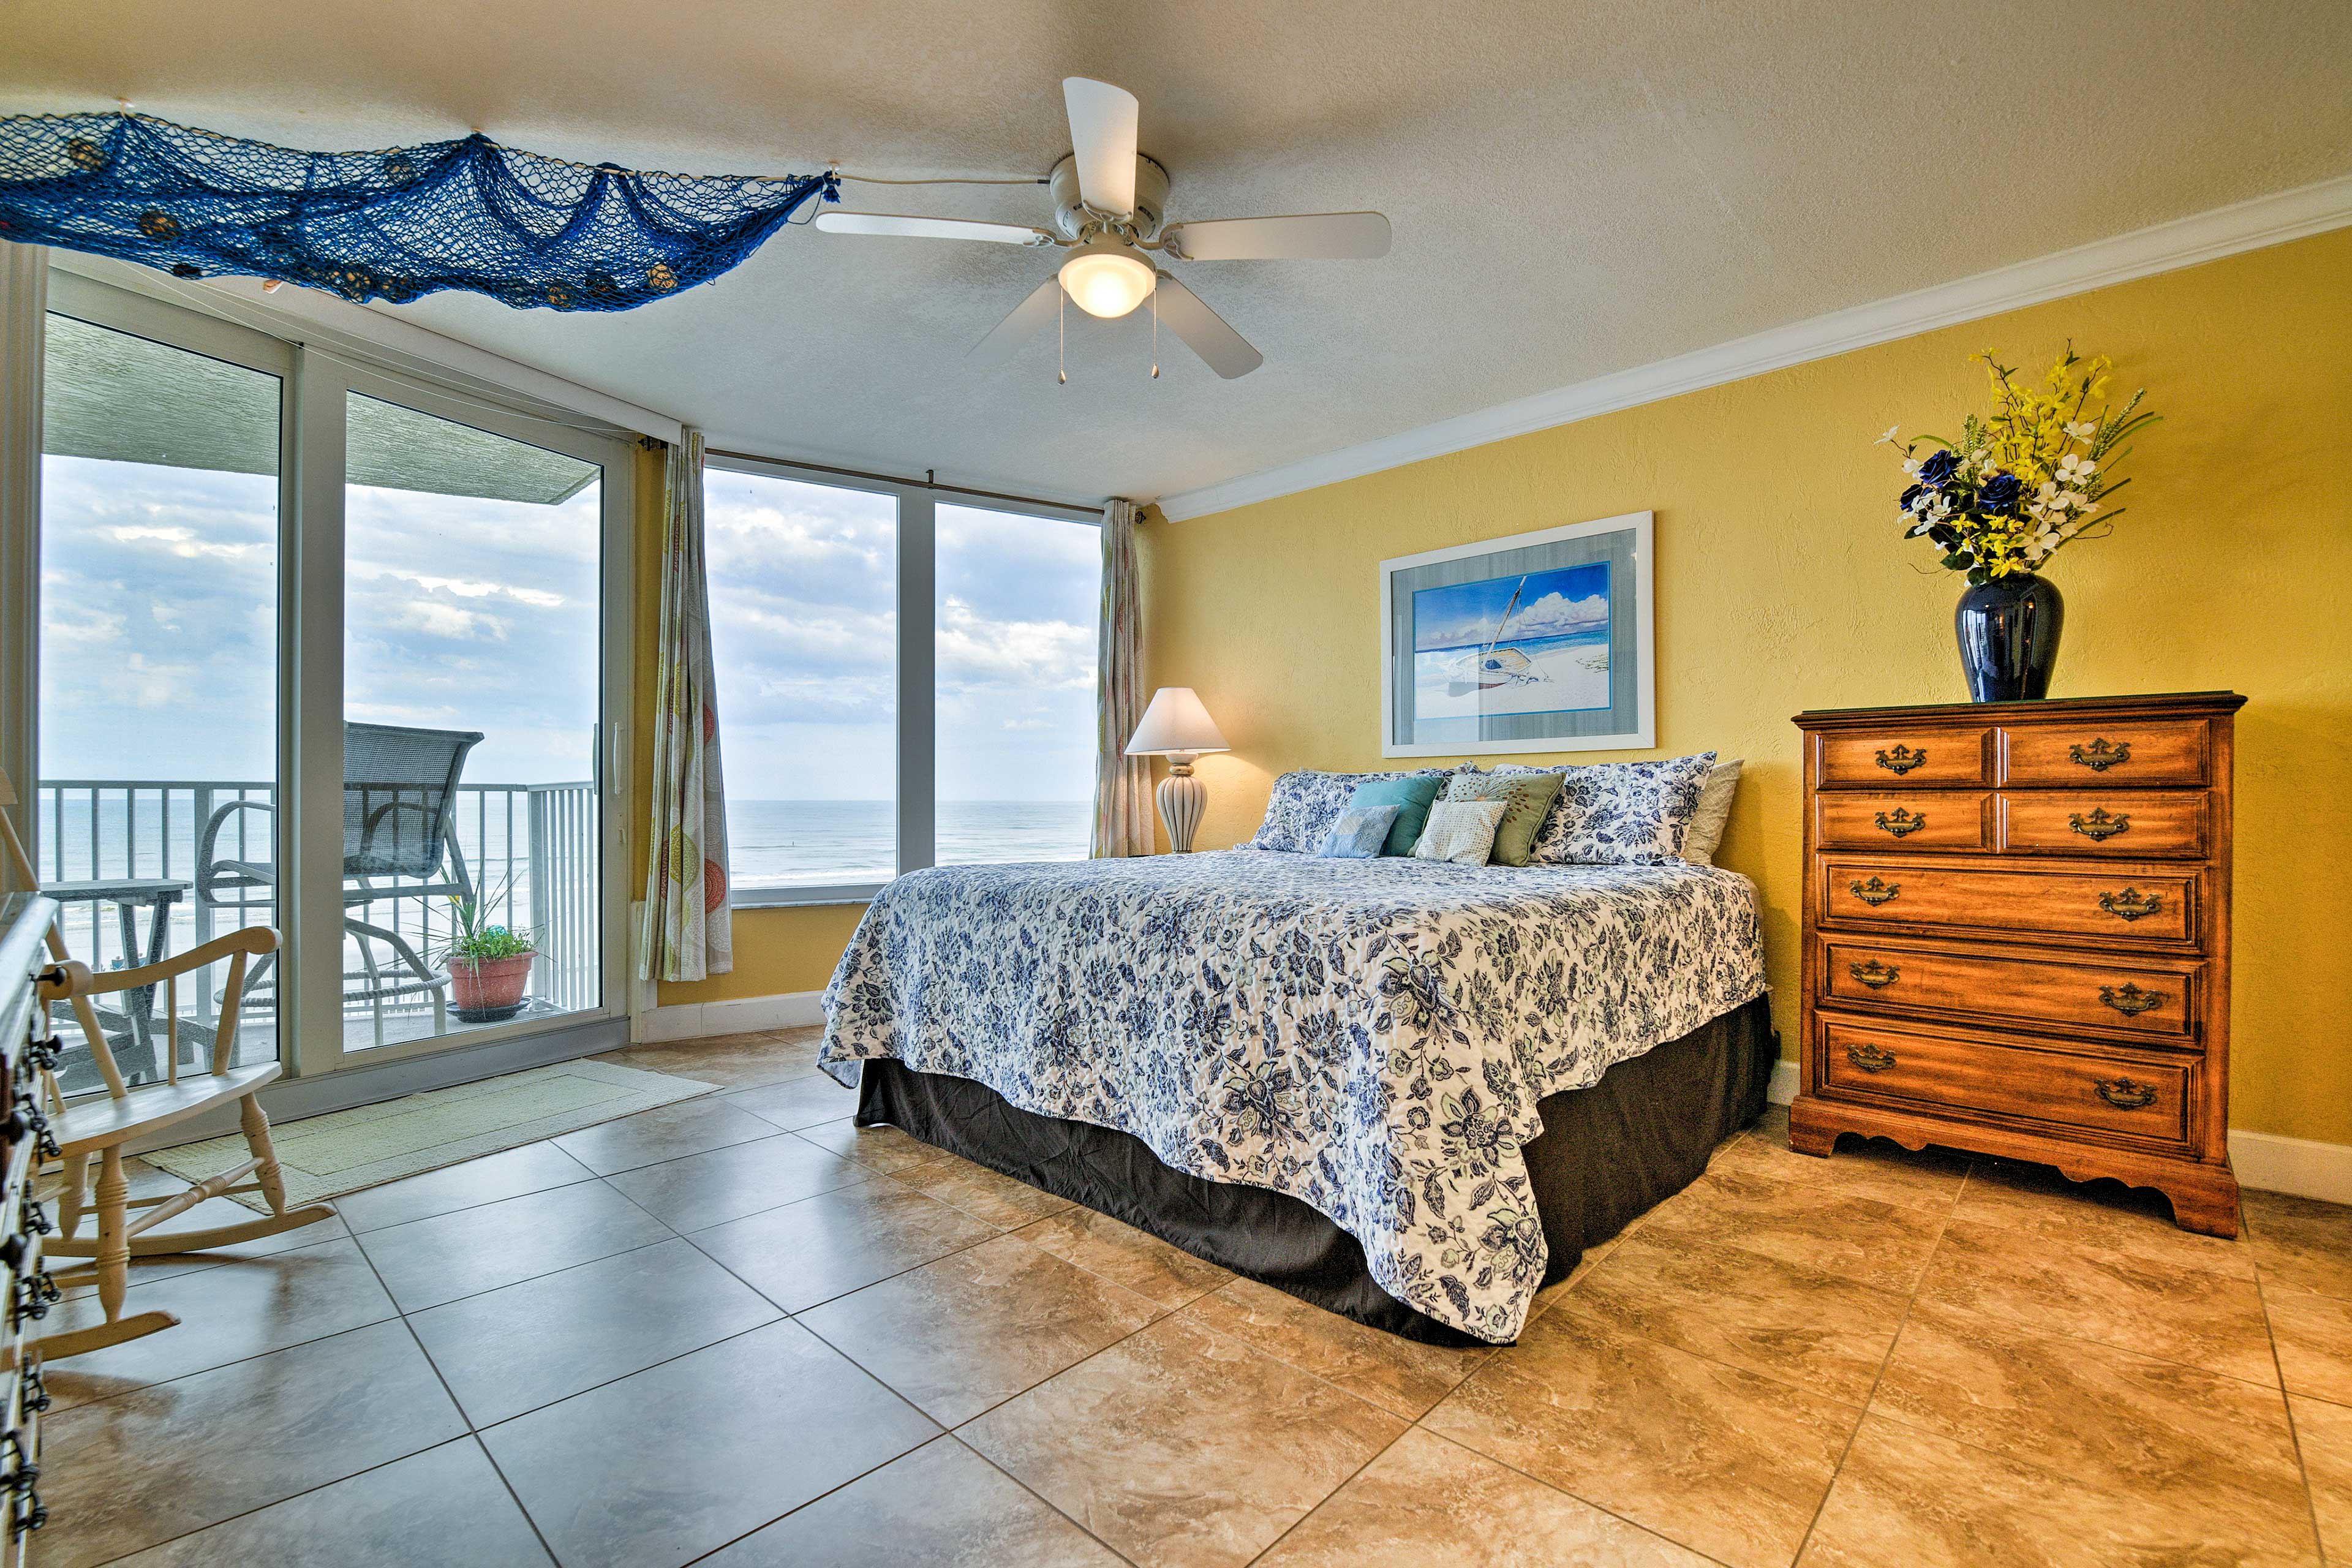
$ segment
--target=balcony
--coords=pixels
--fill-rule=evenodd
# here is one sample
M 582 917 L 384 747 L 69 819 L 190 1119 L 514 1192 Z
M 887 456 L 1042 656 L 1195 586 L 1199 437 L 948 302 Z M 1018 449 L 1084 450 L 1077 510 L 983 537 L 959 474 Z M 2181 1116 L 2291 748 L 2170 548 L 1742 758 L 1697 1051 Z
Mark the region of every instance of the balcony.
M 134 965 L 274 917 L 270 905 L 243 909 L 209 906 L 196 897 L 196 867 L 204 826 L 233 801 L 275 805 L 273 786 L 241 780 L 43 779 L 34 799 L 37 867 L 45 885 L 138 881 L 121 900 L 101 889 L 65 889 L 64 929 L 72 956 L 96 969 Z M 546 1016 L 597 1006 L 601 991 L 597 805 L 593 783 L 459 784 L 454 824 L 458 847 L 488 921 L 538 934 L 538 950 L 521 1016 Z M 436 1032 L 436 995 L 422 985 L 400 989 L 397 962 L 383 942 L 346 935 L 342 963 L 344 1049 L 352 1052 L 423 1038 Z M 208 971 L 172 996 L 131 997 L 103 1022 L 126 1078 L 142 1082 L 162 1076 L 167 1016 L 177 1009 L 182 1068 L 202 1061 L 226 974 Z M 363 889 L 377 896 L 349 906 L 348 919 L 394 932 L 428 959 L 450 935 L 454 912 L 448 899 L 419 895 L 415 879 L 371 878 Z M 249 987 L 236 1055 L 240 1063 L 278 1057 L 276 969 Z M 227 813 L 215 853 L 217 858 L 268 862 L 270 813 L 239 810 Z M 69 1091 L 96 1087 L 96 1070 L 68 1026 L 64 1082 Z M 453 1037 L 474 1027 L 448 1008 L 438 1026 Z

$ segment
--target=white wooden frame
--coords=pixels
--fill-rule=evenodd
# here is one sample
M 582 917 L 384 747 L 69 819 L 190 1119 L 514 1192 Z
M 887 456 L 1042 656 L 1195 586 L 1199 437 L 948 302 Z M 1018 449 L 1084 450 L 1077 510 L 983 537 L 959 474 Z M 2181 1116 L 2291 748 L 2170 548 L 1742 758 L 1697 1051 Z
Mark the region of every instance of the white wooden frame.
M 1384 757 L 1496 755 L 1654 749 L 1655 745 L 1655 678 L 1654 592 L 1654 513 L 1642 511 L 1384 560 L 1377 567 L 1381 647 L 1378 679 L 1381 752 Z M 1426 565 L 1624 531 L 1633 533 L 1635 653 L 1637 664 L 1636 729 L 1613 734 L 1560 735 L 1530 739 L 1433 742 L 1401 742 L 1394 734 L 1394 684 L 1400 673 L 1394 634 L 1393 581 L 1398 573 Z

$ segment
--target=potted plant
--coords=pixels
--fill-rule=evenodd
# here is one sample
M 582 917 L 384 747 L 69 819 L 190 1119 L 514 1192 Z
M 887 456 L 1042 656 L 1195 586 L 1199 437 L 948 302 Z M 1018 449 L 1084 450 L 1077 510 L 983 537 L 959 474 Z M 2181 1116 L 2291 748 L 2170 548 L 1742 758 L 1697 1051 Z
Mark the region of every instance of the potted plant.
M 1938 551 L 1941 567 L 1965 574 L 1968 585 L 1956 612 L 1956 630 L 1973 701 L 2034 700 L 2047 696 L 2063 621 L 2063 599 L 2041 573 L 2051 556 L 2077 539 L 2103 536 L 2122 509 L 2105 510 L 2105 500 L 2128 481 L 2113 479 L 2113 468 L 2130 450 L 2121 444 L 2158 416 L 2139 411 L 2144 388 L 2119 409 L 2105 404 L 2111 362 L 2106 357 L 2081 360 L 2068 344 L 2036 391 L 2013 380 L 2015 370 L 1997 363 L 1990 350 L 1969 357 L 1987 365 L 1996 404 L 1990 416 L 1967 416 L 1958 441 L 1926 435 L 1903 444 L 1904 468 L 1912 481 L 1898 501 L 1905 537 L 1927 539 Z M 1877 444 L 1895 444 L 1898 426 L 1889 428 Z
M 452 931 L 432 952 L 433 963 L 445 966 L 449 973 L 453 1003 L 458 1020 L 469 1023 L 499 1022 L 521 1012 L 537 949 L 534 935 L 487 921 L 487 910 L 505 895 L 503 888 L 484 898 L 453 897 Z

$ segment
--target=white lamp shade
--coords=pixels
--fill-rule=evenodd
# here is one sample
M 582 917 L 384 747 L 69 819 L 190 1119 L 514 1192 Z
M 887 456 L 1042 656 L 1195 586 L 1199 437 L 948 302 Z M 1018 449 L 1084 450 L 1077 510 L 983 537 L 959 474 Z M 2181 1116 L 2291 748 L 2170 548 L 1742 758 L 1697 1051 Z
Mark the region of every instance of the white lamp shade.
M 1159 688 L 1125 750 L 1130 755 L 1196 754 L 1231 750 L 1192 688 Z

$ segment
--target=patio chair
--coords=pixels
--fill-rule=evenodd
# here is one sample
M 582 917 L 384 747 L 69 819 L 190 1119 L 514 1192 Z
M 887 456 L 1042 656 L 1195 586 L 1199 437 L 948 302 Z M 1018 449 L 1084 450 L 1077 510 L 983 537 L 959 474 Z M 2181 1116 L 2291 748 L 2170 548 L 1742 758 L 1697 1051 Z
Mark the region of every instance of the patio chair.
M 351 722 L 345 725 L 343 816 L 343 901 L 347 911 L 390 899 L 471 899 L 475 892 L 456 833 L 456 804 L 465 758 L 483 734 Z M 346 914 L 344 931 L 358 939 L 362 968 L 345 973 L 344 1001 L 366 1001 L 373 1015 L 374 1045 L 384 1044 L 384 1005 L 402 997 L 430 994 L 435 1035 L 446 1033 L 448 974 L 433 968 L 400 931 Z M 223 858 L 218 850 L 222 829 L 240 811 L 274 814 L 272 803 L 238 800 L 216 808 L 204 828 L 197 859 L 196 899 L 198 909 L 241 910 L 275 905 L 278 879 L 275 863 Z M 275 954 L 264 957 L 246 982 L 249 994 L 265 986 Z M 391 949 L 392 962 L 379 962 L 374 943 Z
M 334 1214 L 326 1205 L 290 1210 L 257 1090 L 280 1076 L 278 1061 L 234 1066 L 238 1013 L 249 958 L 273 955 L 279 938 L 268 926 L 236 931 L 160 963 L 94 974 L 80 962 L 64 961 L 38 976 L 38 994 L 45 1002 L 70 999 L 81 1009 L 87 997 L 163 984 L 166 987 L 165 1024 L 172 1047 L 165 1082 L 127 1089 L 102 1035 L 90 1037 L 108 1092 L 67 1102 L 48 1079 L 49 1130 L 58 1171 L 44 1172 L 39 1191 L 58 1205 L 58 1234 L 41 1244 L 44 1255 L 92 1260 L 55 1277 L 59 1288 L 95 1281 L 105 1321 L 42 1338 L 38 1353 L 50 1360 L 111 1346 L 175 1325 L 176 1315 L 159 1310 L 122 1316 L 130 1258 L 194 1253 L 317 1224 Z M 229 1101 L 236 1101 L 249 1157 L 239 1164 L 170 1195 L 131 1199 L 124 1169 L 124 1144 Z M 187 1079 L 179 1076 L 176 977 L 226 960 L 229 967 L 206 1073 Z M 152 1227 L 216 1196 L 258 1193 L 270 1212 L 253 1220 L 189 1231 L 147 1235 Z M 90 1240 L 77 1237 L 82 1215 L 94 1208 L 98 1233 Z M 93 1156 L 100 1166 L 94 1190 L 87 1179 Z

